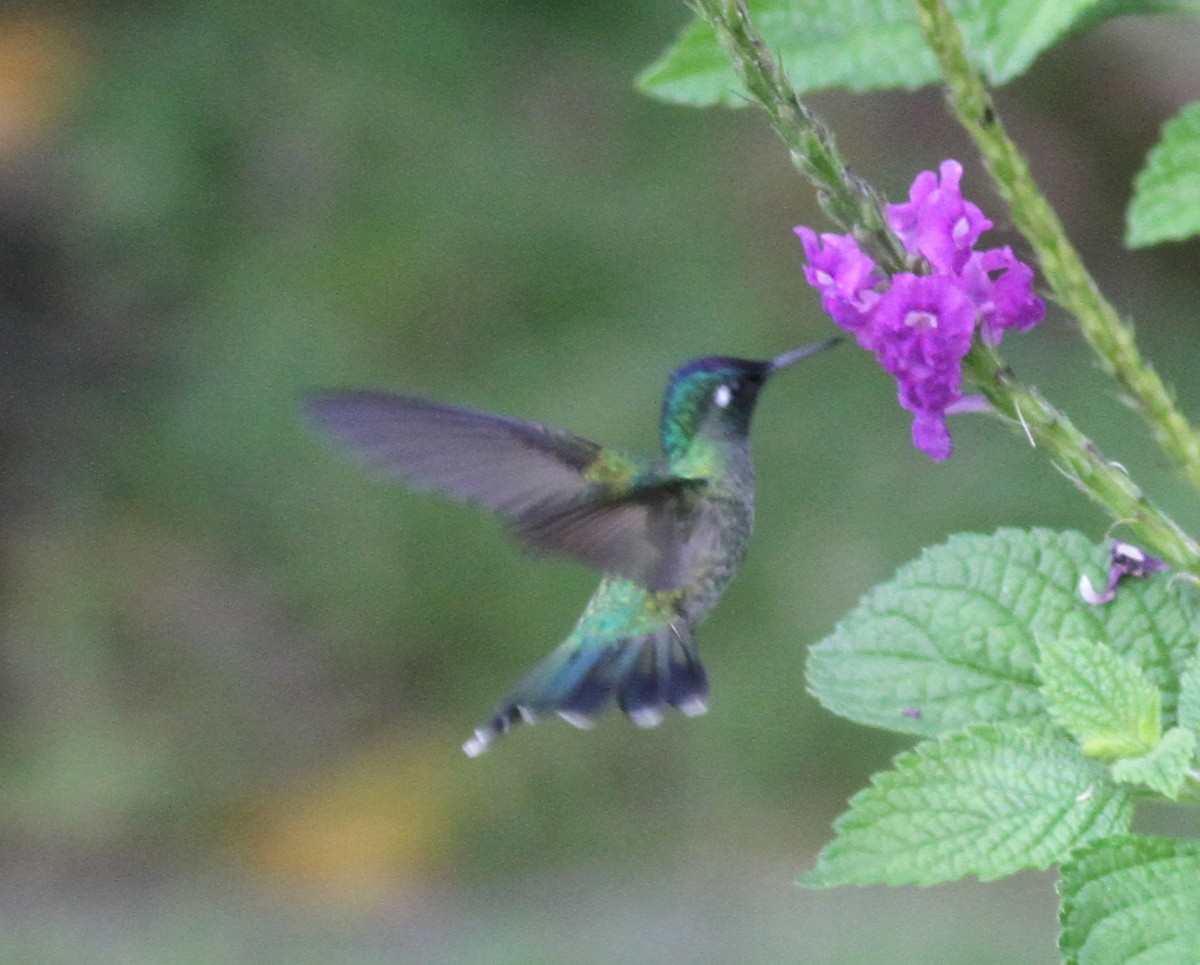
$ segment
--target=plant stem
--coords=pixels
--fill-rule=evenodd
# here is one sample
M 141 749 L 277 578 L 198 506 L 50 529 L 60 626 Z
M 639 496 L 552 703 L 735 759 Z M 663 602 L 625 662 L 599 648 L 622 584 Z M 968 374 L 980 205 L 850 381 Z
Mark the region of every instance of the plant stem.
M 882 198 L 869 186 L 849 173 L 826 128 L 801 102 L 755 30 L 742 0 L 698 0 L 699 8 L 714 27 L 750 94 L 760 103 L 786 145 L 796 167 L 814 182 L 826 211 L 837 224 L 852 233 L 889 273 L 907 269 L 905 250 L 886 222 Z M 1117 521 L 1127 525 L 1150 551 L 1182 571 L 1200 577 L 1200 546 L 1143 494 L 1122 468 L 1106 459 L 1092 442 L 1036 391 L 1020 383 L 992 349 L 978 341 L 964 362 L 964 370 L 1001 416 L 1022 427 L 1035 446 L 1045 449 L 1061 472 Z
M 889 274 L 907 269 L 908 256 L 900 240 L 892 232 L 885 217 L 884 200 L 870 185 L 851 173 L 836 148 L 831 132 L 800 100 L 752 24 L 743 0 L 696 0 L 704 17 L 712 24 L 746 88 L 767 113 L 773 127 L 787 146 L 792 163 L 814 184 L 821 207 L 835 224 L 851 234 Z
M 1123 468 L 1105 458 L 1096 446 L 1072 422 L 1032 388 L 1022 384 L 1002 362 L 994 350 L 978 340 L 964 361 L 964 370 L 999 413 L 1021 427 L 1033 445 L 1046 450 L 1054 464 L 1079 490 L 1135 534 L 1136 541 L 1179 570 L 1200 578 L 1200 546 L 1146 496 Z
M 1078 320 L 1083 335 L 1107 373 L 1121 383 L 1131 405 L 1147 423 L 1157 443 L 1191 483 L 1200 489 L 1200 437 L 1180 412 L 1169 389 L 1139 352 L 1132 327 L 1122 321 L 1113 306 L 1102 294 L 1070 242 L 1060 220 L 1037 187 L 1025 158 L 1003 129 L 982 78 L 968 61 L 959 29 L 943 0 L 915 0 L 923 34 L 940 61 L 953 113 L 973 139 L 998 190 L 1010 208 L 1013 223 L 1031 245 L 1057 301 Z

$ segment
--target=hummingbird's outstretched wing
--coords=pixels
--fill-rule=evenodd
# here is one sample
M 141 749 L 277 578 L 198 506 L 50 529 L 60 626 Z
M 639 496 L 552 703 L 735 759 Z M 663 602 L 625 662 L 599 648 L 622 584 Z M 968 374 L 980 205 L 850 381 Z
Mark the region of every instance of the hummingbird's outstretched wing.
M 707 483 L 653 473 L 652 469 L 575 434 L 538 424 L 416 398 L 376 392 L 353 392 L 316 396 L 304 406 L 309 419 L 355 452 L 411 483 L 483 505 L 507 518 L 516 537 L 533 550 L 570 556 L 608 572 L 624 575 L 654 590 L 676 588 L 684 576 L 680 558 L 700 517 L 694 510 L 697 495 Z

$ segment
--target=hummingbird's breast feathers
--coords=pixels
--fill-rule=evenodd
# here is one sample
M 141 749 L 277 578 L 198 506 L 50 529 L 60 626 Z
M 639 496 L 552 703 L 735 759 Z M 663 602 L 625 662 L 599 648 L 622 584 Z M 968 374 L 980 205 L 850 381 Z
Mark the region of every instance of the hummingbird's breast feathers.
M 669 464 L 672 475 L 706 483 L 706 492 L 711 496 L 721 495 L 732 487 L 752 483 L 753 471 L 748 437 L 734 440 L 717 439 L 707 434 L 696 436 L 670 460 Z

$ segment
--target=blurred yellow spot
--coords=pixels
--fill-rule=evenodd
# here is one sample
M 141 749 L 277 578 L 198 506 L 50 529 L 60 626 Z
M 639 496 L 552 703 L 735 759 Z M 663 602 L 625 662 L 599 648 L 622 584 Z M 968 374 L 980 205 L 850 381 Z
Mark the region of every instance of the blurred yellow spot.
M 454 775 L 466 765 L 455 740 L 425 740 L 421 745 L 392 739 L 312 777 L 310 783 L 288 789 L 251 807 L 240 834 L 251 870 L 271 879 L 272 886 L 309 890 L 326 899 L 365 903 L 394 895 L 439 874 L 454 847 L 455 818 L 462 791 Z

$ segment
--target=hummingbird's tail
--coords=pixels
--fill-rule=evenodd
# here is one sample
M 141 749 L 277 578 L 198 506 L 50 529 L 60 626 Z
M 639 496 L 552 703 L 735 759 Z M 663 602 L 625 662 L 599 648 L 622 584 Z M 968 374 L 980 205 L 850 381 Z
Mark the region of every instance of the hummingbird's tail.
M 560 645 L 528 674 L 487 723 L 478 729 L 462 748 L 469 757 L 478 756 L 519 721 L 532 722 L 545 713 L 555 712 L 578 728 L 592 727 L 594 717 L 614 695 L 621 710 L 639 727 L 653 727 L 662 721 L 665 708 L 671 705 L 690 717 L 707 711 L 708 682 L 705 671 L 688 627 L 671 623 L 649 634 L 606 643 L 570 640 Z

